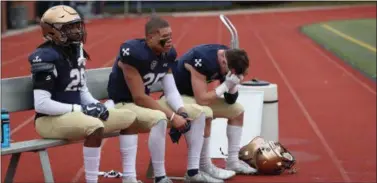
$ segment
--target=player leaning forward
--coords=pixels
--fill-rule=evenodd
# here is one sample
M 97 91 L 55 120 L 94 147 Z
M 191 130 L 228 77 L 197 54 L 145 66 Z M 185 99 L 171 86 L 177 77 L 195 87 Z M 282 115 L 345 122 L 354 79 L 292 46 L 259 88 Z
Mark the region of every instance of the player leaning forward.
M 86 85 L 85 72 L 85 64 L 88 58 L 88 54 L 83 50 L 82 45 L 85 41 L 86 34 L 83 21 L 75 10 L 68 6 L 56 6 L 47 10 L 42 17 L 41 22 L 41 26 L 43 34 L 47 41 L 40 45 L 29 57 L 29 61 L 31 65 L 34 99 L 34 105 L 36 113 L 35 126 L 37 133 L 44 138 L 64 139 L 73 140 L 85 139 L 83 149 L 83 155 L 86 181 L 92 183 L 98 182 L 98 176 L 101 152 L 101 144 L 104 133 L 120 130 L 120 138 L 121 140 L 125 129 L 131 125 L 136 119 L 136 114 L 126 109 L 108 109 L 91 95 Z M 122 140 L 120 146 L 124 147 Z
M 201 155 L 200 166 L 200 170 L 208 173 L 216 178 L 226 179 L 228 174 L 221 169 L 213 165 L 209 157 L 209 149 L 211 120 L 214 118 L 224 118 L 228 119 L 227 133 L 228 141 L 228 155 L 226 169 L 231 170 L 239 174 L 250 174 L 257 171 L 239 159 L 240 141 L 241 141 L 244 109 L 242 105 L 236 102 L 238 95 L 237 85 L 243 78 L 248 73 L 249 61 L 247 54 L 244 50 L 238 49 L 231 49 L 224 45 L 216 44 L 203 44 L 195 47 L 184 54 L 172 67 L 174 77 L 179 91 L 183 98 L 184 104 L 191 104 L 196 103 L 203 106 L 206 116 L 206 125 L 204 142 Z M 220 81 L 221 84 L 211 91 L 207 90 L 207 84 L 216 80 Z
M 109 97 L 115 104 L 115 108 L 124 109 L 129 109 L 137 114 L 137 120 L 127 131 L 128 135 L 123 139 L 127 145 L 127 149 L 122 150 L 121 154 L 129 154 L 126 163 L 127 168 L 123 172 L 126 180 L 136 182 L 136 174 L 135 163 L 137 151 L 137 134 L 143 132 L 150 132 L 148 145 L 151 156 L 155 179 L 156 183 L 168 183 L 172 181 L 166 176 L 165 167 L 165 140 L 167 127 L 173 127 L 184 134 L 188 149 L 188 153 L 187 172 L 185 176 L 185 182 L 222 182 L 222 180 L 215 179 L 205 173 L 199 171 L 199 163 L 204 134 L 205 118 L 202 107 L 196 104 L 190 104 L 184 105 L 176 87 L 173 75 L 171 73 L 170 64 L 174 62 L 177 54 L 172 42 L 172 31 L 167 21 L 157 17 L 153 17 L 145 24 L 145 39 L 134 39 L 128 40 L 121 45 L 118 56 L 114 63 L 109 79 L 108 89 Z M 154 100 L 150 95 L 150 87 L 158 81 L 162 82 L 164 93 L 167 100 Z

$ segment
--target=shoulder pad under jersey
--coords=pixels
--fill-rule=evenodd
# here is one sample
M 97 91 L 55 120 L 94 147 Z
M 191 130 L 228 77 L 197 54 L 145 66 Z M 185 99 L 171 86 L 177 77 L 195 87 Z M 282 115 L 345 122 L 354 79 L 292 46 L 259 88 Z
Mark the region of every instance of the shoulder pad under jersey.
M 192 54 L 192 58 L 191 59 L 186 61 L 186 63 L 190 64 L 193 67 L 200 73 L 204 75 L 205 75 L 211 70 L 211 66 L 209 65 L 212 63 L 206 60 L 207 58 L 203 53 L 194 49 L 191 54 Z
M 120 46 L 119 55 L 120 61 L 124 63 L 128 64 L 134 67 L 139 68 L 146 66 L 147 68 L 149 65 L 147 61 L 148 61 L 148 55 L 149 55 L 148 51 L 145 46 L 141 41 L 142 40 L 135 39 L 134 40 L 130 40 L 124 43 Z
M 147 60 L 148 58 L 149 53 L 144 43 L 141 42 L 141 40 L 135 39 L 133 40 L 131 40 L 127 41 L 121 45 L 120 52 L 120 57 L 125 59 L 138 60 Z
M 59 56 L 58 52 L 51 48 L 37 48 L 33 53 L 29 55 L 28 60 L 30 62 L 31 66 L 31 72 L 34 73 L 45 71 L 49 72 L 54 70 L 55 66 L 55 62 L 60 60 L 60 56 Z
M 220 44 L 218 44 L 219 48 L 222 49 L 226 49 L 224 50 L 230 49 L 228 46 Z
M 177 57 L 177 53 L 175 48 L 173 47 L 172 47 L 167 54 L 167 58 L 169 62 L 175 62 L 175 61 Z

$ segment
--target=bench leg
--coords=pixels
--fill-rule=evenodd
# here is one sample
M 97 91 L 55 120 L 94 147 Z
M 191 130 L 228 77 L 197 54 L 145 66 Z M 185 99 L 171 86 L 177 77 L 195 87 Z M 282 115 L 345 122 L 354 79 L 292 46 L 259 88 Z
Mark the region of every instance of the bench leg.
M 39 154 L 40 159 L 43 171 L 45 183 L 54 183 L 53 176 L 50 163 L 48 154 L 46 149 L 38 152 Z
M 5 183 L 12 183 L 14 178 L 15 172 L 16 174 L 16 169 L 18 165 L 19 160 L 21 155 L 21 153 L 14 153 L 16 154 L 12 154 L 10 162 L 8 166 L 8 168 L 5 179 Z
M 150 159 L 149 163 L 146 175 L 146 177 L 150 179 L 154 178 L 153 168 L 151 160 Z

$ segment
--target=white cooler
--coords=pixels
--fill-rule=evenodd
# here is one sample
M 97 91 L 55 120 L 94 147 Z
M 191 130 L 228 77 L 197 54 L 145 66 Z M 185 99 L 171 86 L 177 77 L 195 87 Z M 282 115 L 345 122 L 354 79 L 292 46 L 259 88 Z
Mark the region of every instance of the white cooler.
M 268 140 L 275 141 L 279 141 L 279 135 L 278 112 L 278 96 L 277 85 L 275 84 L 264 81 L 254 79 L 249 81 L 243 82 L 239 87 L 239 95 L 243 95 L 243 92 L 254 91 L 260 91 L 264 92 L 263 103 L 262 122 L 261 123 L 260 136 Z M 247 102 L 252 102 L 251 100 Z
M 242 83 L 239 87 L 239 95 L 237 101 L 239 103 L 245 108 L 244 118 L 244 122 L 240 146 L 242 147 L 250 142 L 255 136 L 261 136 L 267 140 L 278 141 L 278 108 L 277 85 L 265 81 L 251 80 Z M 211 129 L 210 156 L 212 158 L 225 158 L 225 154 L 227 153 L 228 142 L 226 132 L 227 124 L 227 120 L 222 118 L 217 118 L 213 120 Z

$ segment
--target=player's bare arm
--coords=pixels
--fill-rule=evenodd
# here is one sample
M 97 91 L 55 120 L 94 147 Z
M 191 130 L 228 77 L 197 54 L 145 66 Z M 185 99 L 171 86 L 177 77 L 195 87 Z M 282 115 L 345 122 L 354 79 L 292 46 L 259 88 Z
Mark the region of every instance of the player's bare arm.
M 209 91 L 208 92 L 207 85 L 206 76 L 202 74 L 197 71 L 189 64 L 186 64 L 185 62 L 185 67 L 191 74 L 191 79 L 194 96 L 196 100 L 196 102 L 200 105 L 208 105 L 214 100 L 217 98 L 218 98 L 216 93 L 215 90 Z
M 124 77 L 129 87 L 132 94 L 133 99 L 135 103 L 136 104 L 144 107 L 163 111 L 168 117 L 172 115 L 174 113 L 171 110 L 162 108 L 152 97 L 146 94 L 145 94 L 144 90 L 145 90 L 143 82 L 141 77 L 137 69 L 130 65 L 122 63 L 123 62 L 118 62 L 118 65 L 122 70 L 124 74 Z
M 175 114 L 172 110 L 165 108 L 161 107 L 152 97 L 146 94 L 145 95 L 144 89 L 145 90 L 143 82 L 141 77 L 137 69 L 130 65 L 118 61 L 118 65 L 122 70 L 124 74 L 124 78 L 128 85 L 132 94 L 133 99 L 135 104 L 147 108 L 159 110 L 165 113 L 168 118 L 172 121 L 173 121 L 173 126 L 180 130 L 184 128 L 185 126 L 186 120 L 179 115 L 173 115 Z

